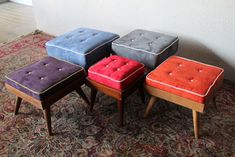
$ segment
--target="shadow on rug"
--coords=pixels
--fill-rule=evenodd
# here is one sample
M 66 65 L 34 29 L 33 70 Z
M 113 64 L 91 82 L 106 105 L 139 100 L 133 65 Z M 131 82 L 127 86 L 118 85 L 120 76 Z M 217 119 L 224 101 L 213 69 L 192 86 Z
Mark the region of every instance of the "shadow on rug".
M 235 155 L 235 86 L 224 83 L 222 88 L 216 95 L 216 107 L 210 103 L 205 113 L 200 115 L 200 135 L 201 139 L 195 141 L 193 133 L 192 115 L 192 111 L 161 100 L 155 105 L 151 114 L 145 119 L 142 118 L 146 105 L 141 103 L 138 93 L 135 93 L 126 100 L 125 105 L 125 125 L 122 129 L 118 127 L 118 118 L 117 107 L 114 100 L 109 97 L 99 93 L 96 102 L 93 113 L 88 112 L 88 108 L 80 97 L 73 92 L 63 98 L 52 106 L 52 124 L 53 132 L 57 134 L 48 138 L 45 123 L 42 112 L 26 102 L 21 105 L 20 114 L 14 117 L 14 96 L 6 91 L 4 87 L 4 76 L 8 73 L 20 67 L 38 60 L 46 55 L 44 43 L 52 38 L 51 36 L 38 32 L 17 39 L 17 40 L 4 44 L 0 47 L 0 156 L 70 156 L 176 156 L 211 156 L 226 157 Z M 83 86 L 85 93 L 89 96 L 89 88 Z

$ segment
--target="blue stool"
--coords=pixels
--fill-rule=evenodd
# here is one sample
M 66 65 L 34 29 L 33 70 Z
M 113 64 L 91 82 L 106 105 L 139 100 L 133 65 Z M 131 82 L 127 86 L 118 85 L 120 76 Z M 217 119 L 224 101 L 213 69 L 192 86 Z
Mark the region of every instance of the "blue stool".
M 80 28 L 68 33 L 67 33 L 49 41 L 46 43 L 46 47 L 48 55 L 54 57 L 58 59 L 67 61 L 72 63 L 77 64 L 85 68 L 86 70 L 92 65 L 98 61 L 110 55 L 112 51 L 111 45 L 112 41 L 116 40 L 119 36 L 119 35 L 107 32 L 86 28 Z

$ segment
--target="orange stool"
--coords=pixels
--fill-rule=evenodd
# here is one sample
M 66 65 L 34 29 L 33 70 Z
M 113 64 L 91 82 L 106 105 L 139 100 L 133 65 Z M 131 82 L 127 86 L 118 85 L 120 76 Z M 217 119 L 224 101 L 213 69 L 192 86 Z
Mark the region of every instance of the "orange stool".
M 193 110 L 193 114 L 194 130 L 195 138 L 198 138 L 199 131 L 198 126 L 198 112 L 203 112 L 206 103 L 212 98 L 213 94 L 218 88 L 223 81 L 223 76 L 224 70 L 220 68 L 184 58 L 176 56 L 173 56 L 169 58 L 154 70 L 147 75 L 146 80 L 146 88 L 147 92 L 151 95 L 150 101 L 149 102 L 144 116 L 146 117 L 150 111 L 156 101 L 156 97 L 169 101 Z

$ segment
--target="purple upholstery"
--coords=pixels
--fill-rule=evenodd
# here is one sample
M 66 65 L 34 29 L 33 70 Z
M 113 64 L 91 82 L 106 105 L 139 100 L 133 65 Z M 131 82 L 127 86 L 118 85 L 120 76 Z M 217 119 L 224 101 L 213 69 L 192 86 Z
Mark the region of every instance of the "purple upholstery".
M 84 69 L 80 66 L 69 63 L 59 60 L 56 59 L 52 57 L 46 57 L 41 60 L 37 62 L 17 70 L 6 76 L 6 83 L 15 88 L 41 101 L 57 91 L 76 80 L 83 78 L 85 78 L 85 73 Z

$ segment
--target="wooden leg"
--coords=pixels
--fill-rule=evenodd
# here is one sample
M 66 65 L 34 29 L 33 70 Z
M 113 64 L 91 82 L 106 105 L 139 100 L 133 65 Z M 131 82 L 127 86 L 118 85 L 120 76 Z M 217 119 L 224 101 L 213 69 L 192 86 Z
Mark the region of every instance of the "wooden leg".
M 155 103 L 157 99 L 155 96 L 151 96 L 151 97 L 149 101 L 148 105 L 145 112 L 144 117 L 147 117 L 152 108 Z
M 50 106 L 48 107 L 44 110 L 43 109 L 45 120 L 46 118 L 47 127 L 49 136 L 53 135 L 52 134 L 51 123 L 51 117 Z
M 123 105 L 123 101 L 118 100 L 117 102 L 118 106 L 119 118 L 120 118 L 119 123 L 122 128 L 123 125 L 123 118 L 124 116 L 123 111 L 124 113 Z
M 81 88 L 80 86 L 77 90 L 76 88 L 76 91 L 87 104 L 90 105 L 89 101 L 85 94 Z
M 17 96 L 16 101 L 15 114 L 16 115 L 17 115 L 20 107 L 21 101 L 22 103 L 22 98 L 18 97 Z
M 199 134 L 198 121 L 198 112 L 194 110 L 193 111 L 193 118 L 194 130 L 194 134 L 196 139 L 198 139 Z
M 142 103 L 145 104 L 145 98 L 144 89 L 142 85 L 138 88 L 142 101 Z
M 93 88 L 91 88 L 90 102 L 90 111 L 92 112 L 95 101 L 97 92 L 97 90 Z
M 216 96 L 214 94 L 212 100 L 213 106 L 214 106 L 217 111 L 218 109 L 217 110 L 216 100 Z

